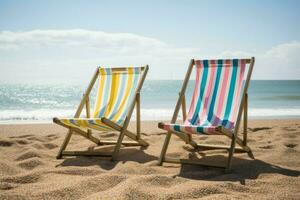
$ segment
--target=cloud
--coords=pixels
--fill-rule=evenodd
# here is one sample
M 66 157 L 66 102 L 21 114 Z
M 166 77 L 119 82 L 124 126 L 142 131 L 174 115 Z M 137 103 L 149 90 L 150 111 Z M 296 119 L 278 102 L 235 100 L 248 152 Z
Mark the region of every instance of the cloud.
M 109 48 L 132 47 L 134 43 L 134 47 L 151 47 L 164 46 L 164 43 L 156 39 L 150 38 L 128 33 L 107 33 L 99 31 L 94 31 L 79 29 L 74 29 L 72 30 L 35 30 L 24 32 L 18 32 L 4 31 L 0 32 L 0 47 L 4 49 L 17 48 L 29 46 L 52 46 L 77 47 L 104 48 Z
M 0 67 L 5 68 L 1 76 L 5 79 L 12 79 L 17 76 L 17 80 L 22 80 L 27 79 L 39 81 L 47 80 L 51 77 L 51 81 L 64 81 L 60 77 L 70 75 L 71 70 L 73 79 L 85 78 L 81 74 L 90 74 L 94 70 L 95 66 L 115 66 L 142 65 L 149 64 L 151 67 L 149 77 L 162 79 L 177 78 L 181 78 L 181 73 L 178 75 L 178 70 L 174 71 L 174 67 L 180 66 L 179 71 L 185 72 L 185 66 L 196 50 L 192 48 L 183 48 L 173 47 L 157 39 L 129 33 L 107 33 L 106 32 L 77 29 L 73 30 L 36 30 L 19 32 L 5 31 L 0 32 Z M 23 74 L 16 74 L 15 71 L 21 71 Z
M 230 57 L 228 58 L 237 57 L 242 58 L 251 57 L 255 56 L 255 64 L 253 76 L 254 79 L 268 80 L 281 80 L 296 79 L 300 79 L 300 55 L 299 57 L 300 49 L 300 42 L 296 41 L 286 43 L 277 45 L 264 52 L 250 51 L 233 51 L 227 50 L 222 52 L 220 57 Z
M 266 52 L 264 56 L 267 58 L 271 58 L 278 59 L 280 60 L 289 62 L 290 60 L 294 60 L 298 58 L 299 58 L 300 48 L 300 42 L 295 41 L 289 43 L 281 44 L 272 48 L 268 51 Z
M 151 68 L 148 78 L 153 79 L 183 79 L 188 63 L 191 58 L 214 58 L 249 57 L 256 56 L 256 63 L 254 73 L 254 78 L 259 79 L 300 79 L 300 72 L 299 70 L 300 60 L 298 55 L 300 51 L 300 42 L 296 41 L 275 46 L 264 52 L 250 51 L 246 49 L 242 51 L 236 51 L 232 49 L 224 49 L 220 52 L 210 50 L 209 53 L 204 50 L 209 48 L 198 43 L 197 47 L 179 47 L 168 44 L 158 39 L 142 36 L 130 33 L 110 33 L 99 31 L 95 31 L 80 29 L 74 29 L 70 30 L 43 30 L 21 31 L 16 32 L 8 31 L 0 31 L 0 65 L 2 82 L 14 82 L 18 81 L 23 82 L 33 81 L 40 82 L 78 82 L 78 80 L 88 80 L 96 66 L 117 66 L 140 65 L 149 64 Z
M 288 79 L 300 79 L 300 42 L 295 41 L 289 43 L 281 44 L 274 47 L 264 53 L 257 56 L 257 68 L 255 71 L 254 76 L 259 79 L 283 79 L 281 80 Z

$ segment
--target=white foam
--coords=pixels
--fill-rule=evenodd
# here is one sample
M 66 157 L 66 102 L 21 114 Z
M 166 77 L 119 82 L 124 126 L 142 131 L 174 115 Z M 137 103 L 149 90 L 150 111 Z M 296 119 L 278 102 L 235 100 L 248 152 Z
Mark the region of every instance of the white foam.
M 249 116 L 252 117 L 279 117 L 290 116 L 299 117 L 300 115 L 300 108 L 277 108 L 279 109 L 273 108 L 253 108 L 249 109 Z
M 0 121 L 45 121 L 52 120 L 53 117 L 71 117 L 74 115 L 75 111 L 74 109 L 70 110 L 66 109 L 38 109 L 36 110 L 1 110 L 0 113 Z
M 36 123 L 47 122 L 47 123 L 51 122 L 53 117 L 72 117 L 75 113 L 75 109 L 39 109 L 35 110 L 29 110 L 31 111 L 23 110 L 0 110 L 0 123 L 30 123 L 34 122 Z M 281 108 L 277 109 L 263 108 L 250 108 L 248 112 L 250 118 L 275 118 L 296 117 L 300 117 L 300 108 L 287 108 L 289 109 Z M 174 110 L 172 109 L 161 109 L 155 108 L 157 109 L 141 109 L 141 120 L 171 120 Z M 182 117 L 181 111 L 180 111 L 177 119 L 181 119 Z M 135 120 L 135 111 L 133 114 L 132 120 Z M 82 112 L 85 113 L 85 111 Z

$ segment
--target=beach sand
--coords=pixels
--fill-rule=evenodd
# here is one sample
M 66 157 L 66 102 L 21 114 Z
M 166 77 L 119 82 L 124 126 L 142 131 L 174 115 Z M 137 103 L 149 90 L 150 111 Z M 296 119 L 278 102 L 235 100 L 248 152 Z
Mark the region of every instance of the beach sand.
M 210 168 L 198 166 L 173 164 L 166 164 L 157 167 L 157 161 L 165 136 L 165 132 L 157 128 L 157 122 L 142 122 L 143 138 L 151 144 L 148 148 L 130 147 L 122 148 L 117 161 L 102 160 L 97 157 L 67 157 L 59 160 L 55 158 L 67 130 L 54 124 L 14 125 L 0 125 L 0 199 L 245 199 L 300 199 L 300 120 L 249 120 L 249 145 L 253 151 L 256 160 L 250 159 L 246 154 L 236 153 L 233 162 L 233 169 L 230 173 L 226 173 L 221 169 Z M 173 135 L 168 152 L 168 156 L 195 157 L 203 156 L 212 162 L 225 162 L 226 155 L 224 151 L 198 153 L 178 139 Z M 80 136 L 74 136 L 67 149 L 79 150 L 88 148 L 94 145 Z M 228 144 L 230 140 L 221 136 L 194 136 L 200 141 L 210 144 Z M 103 138 L 116 137 L 116 133 L 103 134 Z M 111 147 L 105 147 L 104 150 L 111 150 Z

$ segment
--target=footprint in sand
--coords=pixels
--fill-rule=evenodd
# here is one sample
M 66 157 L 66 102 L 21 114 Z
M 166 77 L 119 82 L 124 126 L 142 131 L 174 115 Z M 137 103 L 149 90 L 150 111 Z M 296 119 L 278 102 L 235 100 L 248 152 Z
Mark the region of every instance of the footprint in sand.
M 46 138 L 48 141 L 52 141 L 57 139 L 60 137 L 54 134 L 49 134 L 51 135 L 47 135 Z
M 21 138 L 17 137 L 8 137 L 14 139 L 10 141 L 4 140 L 0 140 L 0 147 L 3 146 L 3 147 L 12 146 L 13 144 L 17 144 L 24 145 L 32 143 L 33 142 L 29 141 L 26 139 Z
M 32 143 L 32 142 L 25 139 L 17 139 L 19 140 L 15 140 L 15 142 L 21 145 L 24 145 Z
M 272 149 L 273 147 L 273 145 L 264 145 L 266 146 L 261 146 L 258 148 L 265 149 Z
M 34 148 L 39 150 L 41 149 L 45 149 L 49 150 L 54 149 L 58 147 L 58 145 L 51 143 L 43 143 L 41 144 L 39 143 L 36 143 L 32 144 L 32 148 L 33 146 Z
M 4 140 L 1 140 L 0 143 L 0 147 L 9 147 L 13 145 L 13 142 L 8 141 Z
M 34 147 L 36 149 L 41 150 L 39 149 L 44 149 L 44 146 L 43 145 L 34 143 L 33 145 L 32 143 L 32 147 Z
M 51 143 L 46 143 L 42 145 L 45 147 L 45 148 L 50 150 L 58 147 L 58 145 Z
M 4 175 L 6 176 L 7 175 L 14 175 L 19 173 L 20 171 L 20 170 L 15 168 L 15 167 L 10 165 L 10 164 L 4 162 L 0 162 L 0 177 Z
M 27 175 L 17 176 L 12 176 L 5 178 L 0 179 L 1 184 L 2 183 L 6 183 L 21 184 L 35 183 L 39 181 L 40 177 L 40 175 L 36 174 L 31 174 Z
M 258 127 L 254 128 L 248 128 L 250 131 L 255 132 L 263 130 L 268 130 L 273 128 L 270 127 Z
M 40 158 L 40 156 L 37 152 L 33 151 L 29 151 L 27 152 L 26 152 L 20 155 L 16 160 L 17 161 L 22 161 L 28 159 L 33 158 L 35 157 Z
M 17 187 L 17 185 L 15 184 L 2 182 L 0 184 L 0 190 L 9 190 Z
M 50 139 L 45 139 L 40 137 L 32 136 L 34 137 L 28 137 L 27 139 L 32 141 L 45 142 L 46 142 Z
M 53 137 L 58 138 L 58 136 L 54 134 L 50 134 L 46 136 L 49 137 Z
M 35 158 L 26 159 L 25 161 L 19 162 L 18 166 L 22 168 L 27 170 L 31 170 L 41 165 L 43 165 L 43 163 L 40 159 L 35 157 Z
M 27 135 L 16 136 L 12 136 L 8 138 L 25 138 L 35 136 L 31 134 L 25 134 Z
M 297 146 L 297 144 L 289 143 L 284 145 L 288 148 L 293 148 Z
M 295 128 L 288 127 L 284 127 L 281 129 L 288 131 L 297 131 L 297 129 Z

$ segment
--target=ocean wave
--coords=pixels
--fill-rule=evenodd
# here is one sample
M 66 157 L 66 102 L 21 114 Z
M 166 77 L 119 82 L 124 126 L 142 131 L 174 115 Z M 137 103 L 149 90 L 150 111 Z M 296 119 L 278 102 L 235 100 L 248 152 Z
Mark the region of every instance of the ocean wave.
M 290 117 L 288 116 L 295 117 L 300 116 L 300 108 L 264 108 L 250 108 L 248 112 L 249 116 L 252 117 L 286 117 L 284 116 Z
M 300 95 L 285 95 L 275 96 L 276 95 L 269 97 L 261 97 L 258 99 L 265 100 L 272 100 L 276 101 L 281 100 L 298 101 L 300 100 Z
M 27 111 L 25 110 L 0 110 L 0 123 L 5 123 L 32 122 L 51 122 L 53 117 L 71 117 L 75 114 L 75 110 L 71 109 L 38 109 L 36 110 Z M 264 108 L 250 108 L 248 112 L 250 118 L 269 118 L 300 117 L 300 108 L 287 108 L 289 109 L 283 108 L 276 109 Z M 174 110 L 172 109 L 141 109 L 141 120 L 170 120 L 173 114 Z M 182 119 L 182 115 L 180 110 L 179 114 L 178 119 Z M 135 120 L 135 111 L 132 116 L 132 120 Z M 85 113 L 85 111 L 82 112 Z
M 71 117 L 74 115 L 75 111 L 70 109 L 56 109 L 58 110 L 52 109 L 37 109 L 35 110 L 0 110 L 0 121 L 38 121 L 40 120 L 45 121 L 50 120 L 54 117 Z

